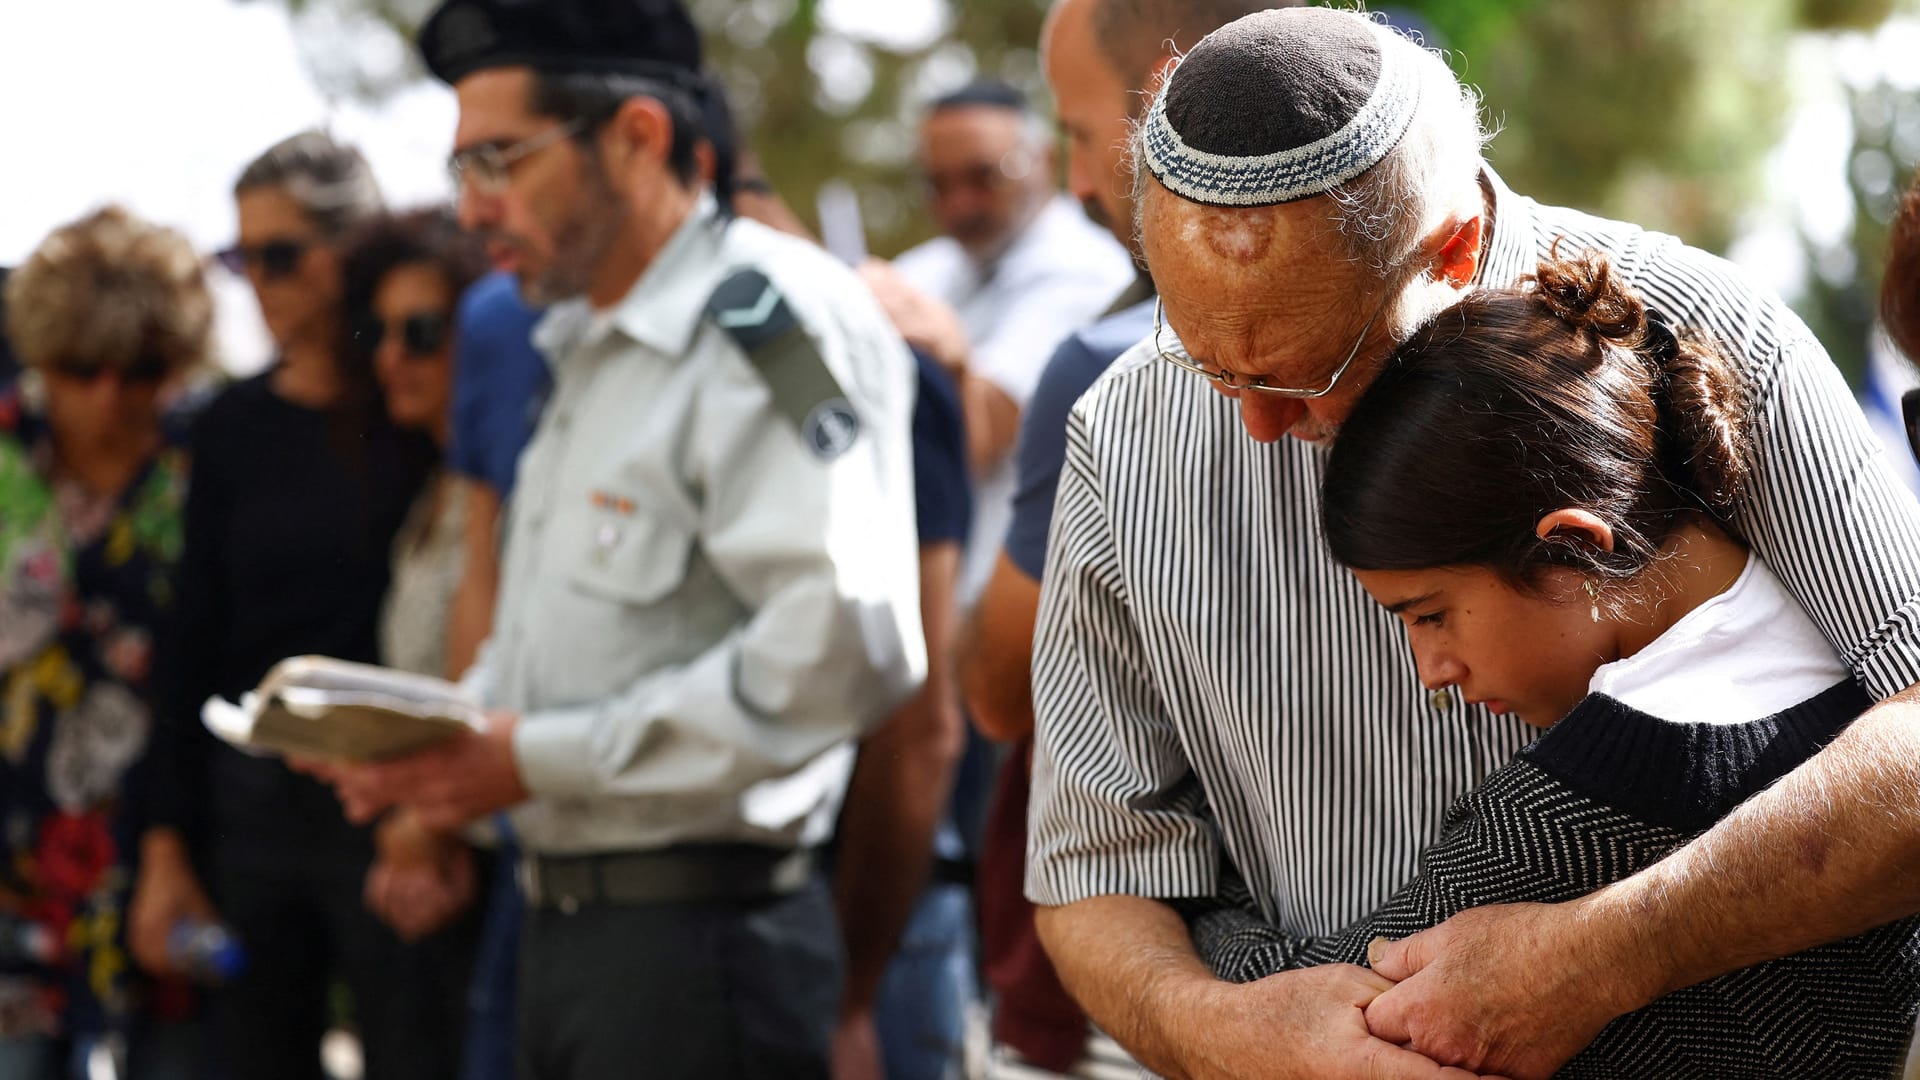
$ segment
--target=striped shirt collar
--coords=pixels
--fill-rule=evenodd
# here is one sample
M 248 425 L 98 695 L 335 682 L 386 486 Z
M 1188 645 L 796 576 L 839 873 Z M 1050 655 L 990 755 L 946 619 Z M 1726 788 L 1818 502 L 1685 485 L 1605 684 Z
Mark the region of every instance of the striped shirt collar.
M 1491 232 L 1475 277 L 1477 287 L 1507 288 L 1536 269 L 1537 261 L 1535 214 L 1533 201 L 1512 191 L 1490 166 L 1483 166 L 1480 181 L 1491 209 Z

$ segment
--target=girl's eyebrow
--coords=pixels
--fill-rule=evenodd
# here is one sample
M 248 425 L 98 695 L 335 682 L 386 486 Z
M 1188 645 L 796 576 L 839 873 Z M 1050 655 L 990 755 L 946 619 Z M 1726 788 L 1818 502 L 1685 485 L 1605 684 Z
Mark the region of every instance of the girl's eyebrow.
M 1387 606 L 1385 610 L 1391 614 L 1399 614 L 1415 606 L 1428 602 L 1438 595 L 1438 590 L 1430 592 L 1402 600 Z

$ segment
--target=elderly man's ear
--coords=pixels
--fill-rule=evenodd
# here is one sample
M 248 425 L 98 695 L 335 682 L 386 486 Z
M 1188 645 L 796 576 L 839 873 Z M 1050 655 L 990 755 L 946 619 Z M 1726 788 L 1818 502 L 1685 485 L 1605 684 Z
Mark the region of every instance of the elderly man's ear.
M 1458 288 L 1466 288 L 1471 284 L 1480 262 L 1486 219 L 1481 214 L 1462 219 L 1457 218 L 1448 222 L 1433 234 L 1440 244 L 1431 262 L 1436 278 Z

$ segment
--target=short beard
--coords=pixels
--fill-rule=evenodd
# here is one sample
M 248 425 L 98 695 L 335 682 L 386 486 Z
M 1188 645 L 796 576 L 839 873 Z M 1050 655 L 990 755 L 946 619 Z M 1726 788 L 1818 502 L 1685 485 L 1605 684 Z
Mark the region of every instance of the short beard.
M 587 294 L 593 278 L 620 234 L 620 229 L 632 210 L 627 202 L 619 197 L 604 177 L 596 149 L 590 144 L 583 144 L 579 172 L 580 192 L 567 219 L 553 233 L 553 260 L 544 272 L 522 284 L 522 294 L 529 304 L 540 307 Z

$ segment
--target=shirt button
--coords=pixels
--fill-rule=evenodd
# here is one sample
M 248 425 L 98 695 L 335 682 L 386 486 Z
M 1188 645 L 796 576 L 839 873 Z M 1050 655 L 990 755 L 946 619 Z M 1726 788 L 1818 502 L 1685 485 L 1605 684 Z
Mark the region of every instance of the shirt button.
M 1430 704 L 1435 710 L 1443 712 L 1450 710 L 1453 704 L 1453 696 L 1450 688 L 1443 688 L 1431 691 L 1429 696 Z
M 564 915 L 571 916 L 577 913 L 580 905 L 578 899 L 571 895 L 564 895 L 557 901 L 557 907 Z

